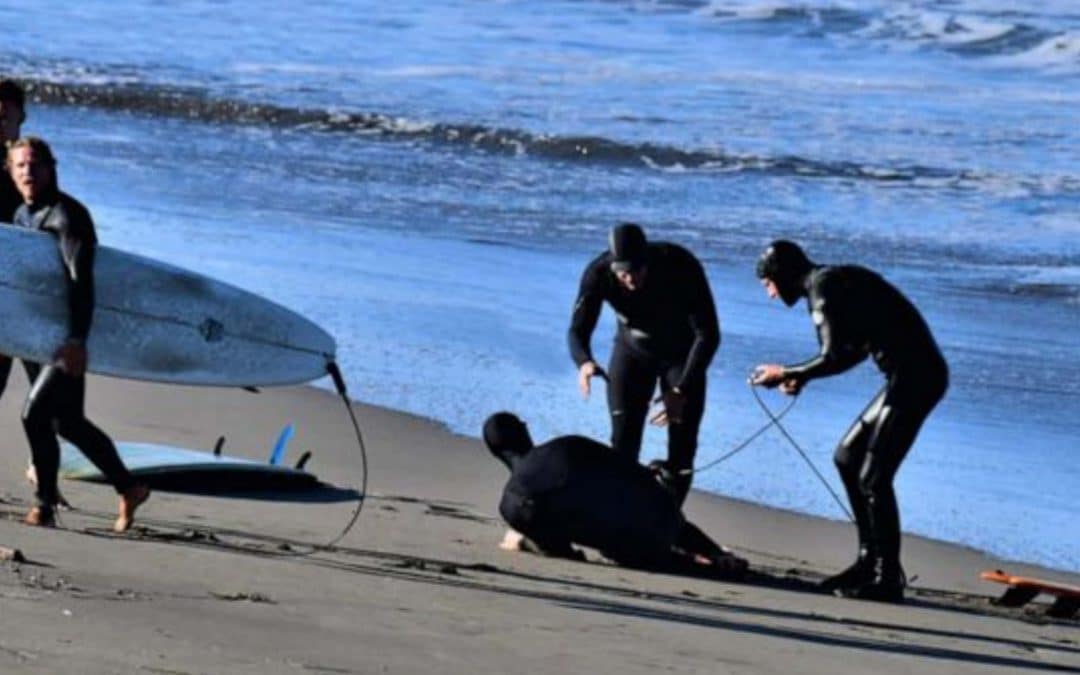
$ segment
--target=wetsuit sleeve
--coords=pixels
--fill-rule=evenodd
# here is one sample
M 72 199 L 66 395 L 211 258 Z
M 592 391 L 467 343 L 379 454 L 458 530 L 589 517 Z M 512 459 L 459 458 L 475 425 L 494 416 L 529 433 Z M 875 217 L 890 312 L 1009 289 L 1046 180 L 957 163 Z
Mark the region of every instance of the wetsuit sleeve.
M 700 262 L 691 256 L 687 269 L 689 274 L 687 285 L 691 298 L 689 313 L 689 321 L 694 337 L 686 358 L 682 374 L 675 386 L 681 389 L 690 381 L 702 377 L 720 345 L 720 329 L 714 301 L 704 270 Z
M 833 375 L 847 370 L 866 358 L 866 352 L 858 347 L 859 342 L 854 333 L 851 307 L 845 307 L 849 300 L 848 294 L 836 281 L 825 280 L 810 289 L 809 300 L 811 313 L 817 332 L 820 345 L 820 354 L 802 363 L 784 367 L 784 376 L 802 381 Z
M 79 204 L 65 204 L 66 208 L 47 224 L 55 228 L 66 274 L 69 309 L 69 320 L 68 339 L 84 343 L 89 333 L 94 307 L 94 290 L 93 269 L 96 250 L 96 237 L 92 220 L 88 211 Z
M 594 359 L 591 350 L 591 337 L 599 318 L 604 298 L 604 273 L 602 259 L 596 259 L 586 269 L 581 280 L 579 292 L 573 309 L 568 337 L 569 348 L 572 359 L 579 368 L 583 364 Z

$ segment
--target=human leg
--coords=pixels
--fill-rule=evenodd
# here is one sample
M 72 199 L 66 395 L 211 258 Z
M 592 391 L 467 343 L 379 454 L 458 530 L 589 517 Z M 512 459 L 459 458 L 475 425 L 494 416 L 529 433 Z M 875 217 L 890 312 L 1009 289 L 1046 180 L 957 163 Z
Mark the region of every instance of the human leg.
M 60 372 L 54 367 L 50 366 L 39 370 L 33 382 L 23 409 L 22 422 L 31 451 L 32 461 L 36 469 L 35 504 L 26 520 L 30 525 L 51 525 L 53 521 L 53 511 L 58 500 L 57 487 L 57 477 L 60 452 L 54 429 L 54 416 Z
M 681 391 L 686 400 L 680 416 L 677 420 L 669 420 L 668 429 L 668 449 L 667 470 L 671 472 L 671 483 L 677 504 L 682 505 L 686 498 L 692 483 L 694 459 L 696 455 L 699 431 L 704 412 L 706 395 L 706 379 L 702 377 L 685 385 Z M 667 392 L 681 372 L 681 368 L 668 368 L 661 383 L 661 391 Z
M 655 368 L 647 359 L 635 354 L 621 342 L 617 340 L 610 361 L 608 371 L 607 397 L 612 427 L 611 444 L 615 452 L 636 462 L 640 454 L 645 422 L 652 394 L 656 386 L 657 376 Z
M 882 388 L 859 416 L 842 439 L 834 455 L 834 461 L 846 491 L 855 521 L 858 539 L 857 557 L 854 563 L 838 574 L 825 578 L 820 585 L 824 590 L 831 591 L 864 582 L 870 575 L 874 558 L 873 543 L 871 535 L 869 508 L 866 498 L 860 487 L 860 473 L 865 461 L 874 423 L 885 399 L 886 389 Z
M 77 447 L 103 474 L 112 485 L 119 496 L 118 517 L 114 524 L 114 531 L 125 531 L 130 527 L 136 510 L 149 496 L 150 492 L 147 486 L 137 483 L 121 460 L 113 442 L 105 433 L 85 417 L 84 408 L 86 382 L 84 377 L 72 377 L 62 373 L 56 395 L 55 417 L 57 433 Z

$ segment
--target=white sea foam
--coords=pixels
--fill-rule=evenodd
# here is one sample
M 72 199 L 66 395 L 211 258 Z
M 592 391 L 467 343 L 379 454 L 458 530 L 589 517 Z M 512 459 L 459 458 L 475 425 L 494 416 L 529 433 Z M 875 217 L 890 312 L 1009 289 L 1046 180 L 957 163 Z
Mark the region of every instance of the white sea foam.
M 995 57 L 995 62 L 1006 65 L 1030 67 L 1061 73 L 1080 73 L 1080 31 L 1072 31 L 1049 37 L 1032 48 L 1020 53 Z

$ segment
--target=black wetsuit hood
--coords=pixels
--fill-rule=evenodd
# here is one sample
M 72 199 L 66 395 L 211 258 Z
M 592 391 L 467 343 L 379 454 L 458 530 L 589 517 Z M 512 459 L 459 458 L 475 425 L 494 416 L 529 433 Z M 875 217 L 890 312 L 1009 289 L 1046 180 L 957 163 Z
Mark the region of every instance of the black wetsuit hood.
M 815 266 L 798 245 L 788 240 L 775 240 L 764 251 L 757 262 L 756 273 L 759 278 L 768 279 L 775 283 L 778 292 L 783 302 L 792 307 L 799 299 L 807 294 L 806 285 L 808 276 Z
M 646 237 L 641 227 L 633 223 L 623 223 L 612 229 L 609 236 L 609 249 L 611 256 L 610 268 L 614 272 L 636 270 L 646 265 L 648 260 L 648 245 Z
M 526 426 L 517 416 L 507 412 L 500 412 L 492 415 L 486 420 L 483 426 L 483 439 L 490 452 L 510 469 L 514 470 L 515 465 L 535 446 Z

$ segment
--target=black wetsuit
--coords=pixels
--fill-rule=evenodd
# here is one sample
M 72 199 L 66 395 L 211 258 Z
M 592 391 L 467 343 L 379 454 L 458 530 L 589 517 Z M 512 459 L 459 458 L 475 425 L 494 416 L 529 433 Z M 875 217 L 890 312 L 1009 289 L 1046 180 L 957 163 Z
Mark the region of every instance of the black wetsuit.
M 24 363 L 32 384 L 23 412 L 23 424 L 30 445 L 38 482 L 36 497 L 39 504 L 51 508 L 57 501 L 57 478 L 60 452 L 57 433 L 72 443 L 103 472 L 119 493 L 125 492 L 135 483 L 118 455 L 112 441 L 84 415 L 85 377 L 69 375 L 53 365 Z M 59 253 L 65 272 L 69 309 L 68 340 L 84 343 L 89 333 L 94 306 L 93 265 L 97 241 L 93 222 L 87 209 L 76 200 L 60 191 L 36 203 L 19 207 L 15 217 L 15 225 L 48 232 L 57 238 Z
M 617 454 L 605 445 L 581 436 L 562 436 L 533 448 L 523 455 L 508 457 L 512 472 L 499 505 L 500 513 L 509 525 L 532 540 L 545 552 L 560 555 L 569 553 L 571 543 L 595 548 L 617 563 L 638 567 L 664 567 L 672 563 L 672 547 L 676 545 L 708 555 L 719 555 L 720 548 L 683 517 L 670 491 L 662 486 L 648 469 Z
M 821 350 L 817 356 L 801 364 L 784 367 L 785 376 L 804 381 L 841 372 L 871 356 L 887 381 L 844 437 L 834 456 L 856 519 L 861 545 L 870 547 L 869 553 L 889 565 L 899 566 L 900 536 L 899 514 L 892 482 L 926 417 L 946 393 L 949 369 L 924 319 L 908 299 L 876 273 L 859 266 L 816 266 L 810 271 L 804 283 L 809 310 L 817 329 Z
M 14 215 L 23 202 L 22 198 L 10 176 L 7 171 L 0 171 L 0 222 L 11 224 L 14 220 Z
M 690 252 L 677 245 L 661 242 L 648 244 L 647 275 L 642 288 L 632 292 L 621 286 L 610 269 L 612 254 L 607 251 L 592 261 L 584 272 L 568 335 L 570 354 L 578 367 L 593 358 L 589 342 L 605 300 L 617 314 L 618 328 L 608 370 L 608 403 L 612 421 L 611 444 L 617 452 L 637 461 L 650 400 L 659 379 L 662 393 L 677 387 L 687 400 L 680 422 L 669 424 L 668 467 L 678 475 L 675 485 L 680 504 L 690 487 L 690 474 L 679 475 L 679 471 L 692 468 L 706 396 L 706 371 L 720 343 L 720 331 L 712 294 L 702 266 Z

